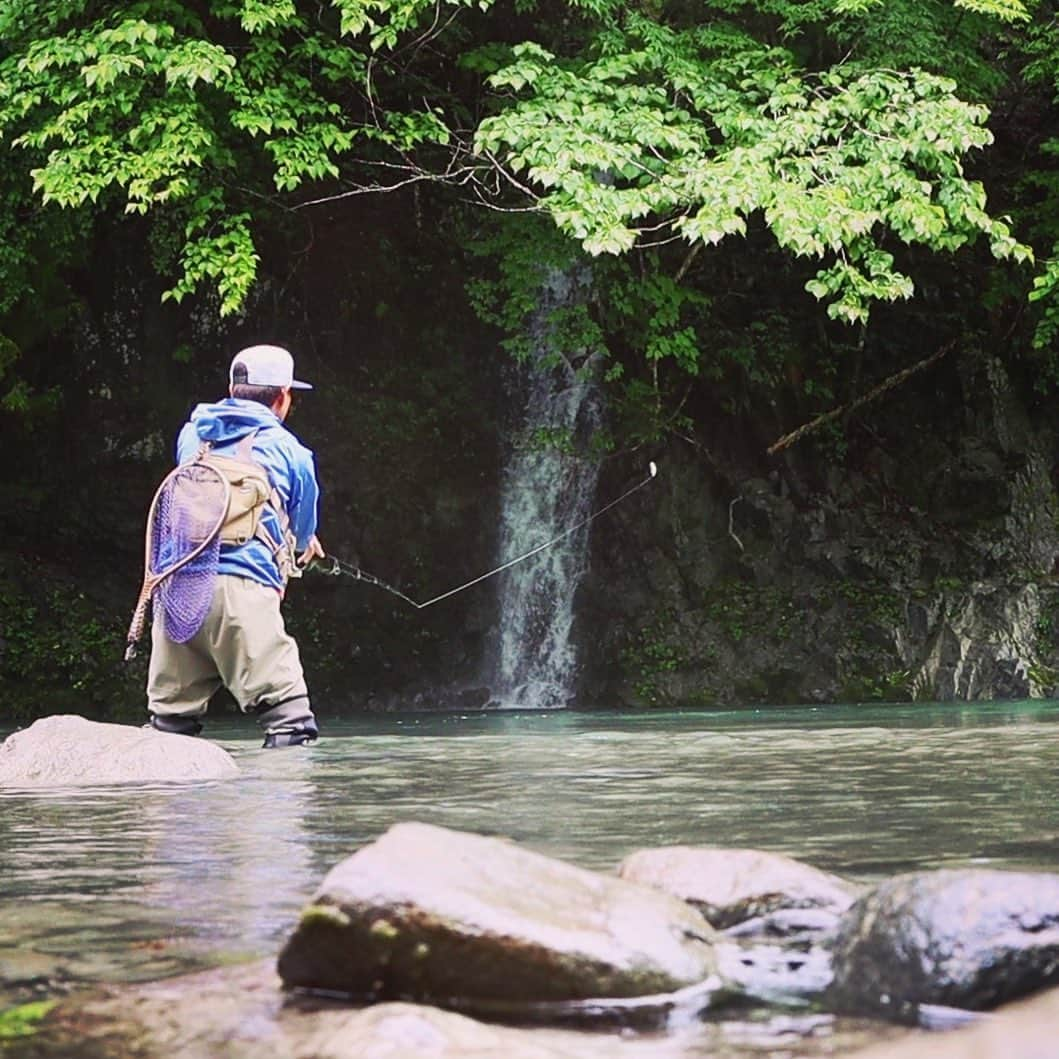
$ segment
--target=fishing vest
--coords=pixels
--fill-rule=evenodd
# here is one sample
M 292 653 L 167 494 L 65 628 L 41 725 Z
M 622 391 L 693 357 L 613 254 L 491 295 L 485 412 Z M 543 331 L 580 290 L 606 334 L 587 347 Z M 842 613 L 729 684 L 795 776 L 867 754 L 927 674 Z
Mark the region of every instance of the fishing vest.
M 206 464 L 223 476 L 229 485 L 229 501 L 226 515 L 219 531 L 220 543 L 232 546 L 243 545 L 255 537 L 266 544 L 277 564 L 282 580 L 302 575 L 296 560 L 296 542 L 289 526 L 289 519 L 281 498 L 271 481 L 266 470 L 253 456 L 253 442 L 257 434 L 256 430 L 240 439 L 234 455 L 221 455 L 213 451 L 209 442 L 203 440 L 194 461 Z M 266 505 L 271 506 L 280 523 L 281 539 L 277 541 L 262 519 Z

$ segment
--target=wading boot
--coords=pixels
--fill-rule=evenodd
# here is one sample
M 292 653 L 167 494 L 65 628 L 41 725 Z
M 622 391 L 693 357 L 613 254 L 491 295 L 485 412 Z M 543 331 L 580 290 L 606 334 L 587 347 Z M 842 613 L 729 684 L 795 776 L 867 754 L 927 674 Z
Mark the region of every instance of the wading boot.
M 289 746 L 299 746 L 315 742 L 319 736 L 319 731 L 307 696 L 302 695 L 277 704 L 262 704 L 253 711 L 258 714 L 258 722 L 264 727 L 266 732 L 263 748 L 275 748 Z
M 185 716 L 168 716 L 151 713 L 148 724 L 144 726 L 166 733 L 192 736 L 196 736 L 203 730 L 203 726 L 195 717 Z
M 263 748 L 275 748 L 287 746 L 300 746 L 315 742 L 319 736 L 319 731 L 315 724 L 311 721 L 296 728 L 290 729 L 279 729 L 267 732 L 264 739 Z

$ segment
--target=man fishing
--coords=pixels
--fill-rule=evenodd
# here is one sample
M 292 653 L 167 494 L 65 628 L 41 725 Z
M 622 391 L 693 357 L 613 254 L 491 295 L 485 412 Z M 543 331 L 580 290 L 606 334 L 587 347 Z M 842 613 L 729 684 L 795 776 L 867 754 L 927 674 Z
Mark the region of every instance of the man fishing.
M 180 466 L 201 462 L 213 472 L 220 466 L 229 482 L 211 561 L 167 580 L 167 595 L 155 597 L 147 696 L 151 727 L 167 733 L 198 735 L 211 696 L 223 684 L 244 713 L 254 714 L 265 731 L 264 748 L 301 745 L 315 741 L 319 734 L 295 640 L 286 632 L 280 608 L 288 579 L 314 558 L 325 557 L 316 535 L 318 488 L 313 454 L 283 425 L 291 407 L 293 390 L 310 390 L 312 385 L 295 379 L 292 354 L 276 345 L 255 345 L 235 354 L 230 367 L 230 396 L 218 402 L 198 405 L 177 437 L 177 461 Z M 162 525 L 149 527 L 164 548 L 166 535 L 178 548 L 187 510 L 199 501 L 184 498 L 151 515 Z M 208 595 L 190 621 L 182 621 L 190 597 L 204 585 Z

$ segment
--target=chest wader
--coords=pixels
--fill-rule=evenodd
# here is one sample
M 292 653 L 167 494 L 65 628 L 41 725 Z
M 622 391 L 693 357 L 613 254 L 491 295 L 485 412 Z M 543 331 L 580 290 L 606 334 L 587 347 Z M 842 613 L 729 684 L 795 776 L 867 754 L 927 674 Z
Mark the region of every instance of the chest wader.
M 257 430 L 241 438 L 232 456 L 216 454 L 209 442 L 203 441 L 191 465 L 203 468 L 227 484 L 227 506 L 223 519 L 214 531 L 216 539 L 212 551 L 211 583 L 216 576 L 220 545 L 238 547 L 256 539 L 264 543 L 277 566 L 284 591 L 289 579 L 303 576 L 297 561 L 297 544 L 283 500 L 264 467 L 252 456 Z M 261 702 L 244 706 L 245 712 L 253 714 L 266 731 L 265 748 L 314 742 L 319 735 L 308 696 L 300 694 L 277 702 Z M 196 735 L 202 726 L 191 717 L 168 717 L 152 714 L 151 725 L 159 730 Z M 201 627 L 208 613 L 204 608 L 193 629 L 183 629 L 179 642 L 187 642 Z M 266 524 L 263 517 L 266 507 L 271 508 L 279 525 L 279 537 Z

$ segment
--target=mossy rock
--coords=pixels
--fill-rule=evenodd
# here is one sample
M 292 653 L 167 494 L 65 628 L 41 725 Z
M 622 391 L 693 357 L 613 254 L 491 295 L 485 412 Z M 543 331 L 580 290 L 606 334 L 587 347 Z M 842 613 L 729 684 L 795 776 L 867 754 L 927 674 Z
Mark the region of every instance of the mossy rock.
M 0 1049 L 8 1042 L 27 1039 L 35 1033 L 40 1022 L 58 1002 L 53 1000 L 41 1000 L 20 1005 L 0 1013 Z

